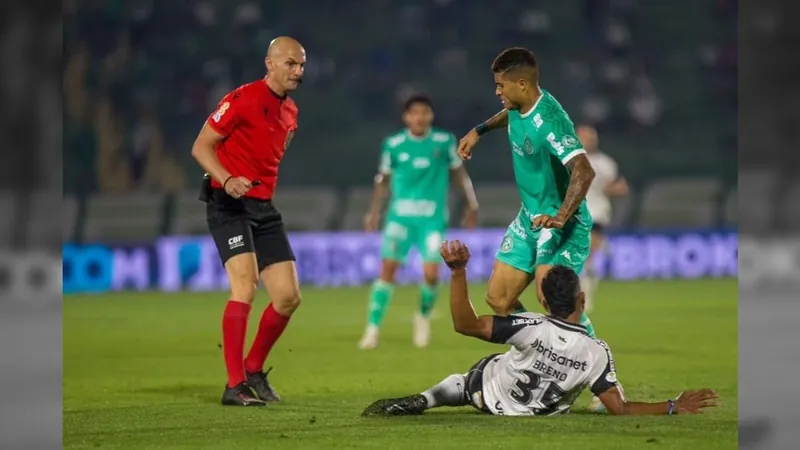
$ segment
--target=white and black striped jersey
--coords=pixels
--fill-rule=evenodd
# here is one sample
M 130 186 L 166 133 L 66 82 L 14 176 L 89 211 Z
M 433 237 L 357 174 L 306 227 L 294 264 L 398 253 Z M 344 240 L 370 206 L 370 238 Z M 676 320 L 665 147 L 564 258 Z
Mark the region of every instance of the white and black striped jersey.
M 566 412 L 585 388 L 589 387 L 594 394 L 600 394 L 617 385 L 615 364 L 609 348 L 603 341 L 590 337 L 583 326 L 570 323 L 554 317 L 533 313 L 525 313 L 506 317 L 495 316 L 491 342 L 513 345 L 509 351 L 493 358 L 483 369 L 482 400 L 491 413 L 499 415 L 550 415 Z
M 594 222 L 600 225 L 608 226 L 612 219 L 612 207 L 611 202 L 605 191 L 610 184 L 617 180 L 618 176 L 618 168 L 617 164 L 612 157 L 597 150 L 597 152 L 586 153 L 591 165 L 595 172 L 595 177 L 590 185 L 589 189 L 586 196 L 587 206 Z

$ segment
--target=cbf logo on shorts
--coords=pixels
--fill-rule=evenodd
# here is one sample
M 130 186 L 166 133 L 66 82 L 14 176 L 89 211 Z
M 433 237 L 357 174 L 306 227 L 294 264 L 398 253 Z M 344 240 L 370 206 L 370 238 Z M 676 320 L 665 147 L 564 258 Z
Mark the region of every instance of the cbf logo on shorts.
M 243 235 L 240 235 L 233 237 L 228 240 L 229 247 L 231 250 L 244 246 L 244 244 Z
M 506 253 L 510 252 L 513 248 L 513 240 L 512 236 L 508 235 L 506 235 L 503 240 L 501 244 L 500 251 L 504 253 Z

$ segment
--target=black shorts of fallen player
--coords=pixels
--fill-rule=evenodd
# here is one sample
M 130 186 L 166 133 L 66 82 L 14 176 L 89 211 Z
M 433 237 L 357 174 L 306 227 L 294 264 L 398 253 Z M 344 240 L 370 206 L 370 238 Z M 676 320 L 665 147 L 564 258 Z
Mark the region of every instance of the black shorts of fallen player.
M 491 414 L 490 408 L 484 403 L 483 388 L 483 371 L 486 365 L 494 359 L 499 357 L 501 354 L 492 354 L 480 360 L 472 366 L 466 375 L 464 392 L 468 403 L 479 411 L 486 413 Z
M 207 204 L 207 223 L 212 237 L 216 245 L 223 265 L 232 257 L 240 254 L 252 252 L 256 254 L 259 273 L 272 264 L 287 261 L 295 261 L 295 257 L 285 230 L 281 215 L 271 201 L 245 197 L 238 199 L 233 198 L 221 189 L 212 189 Z

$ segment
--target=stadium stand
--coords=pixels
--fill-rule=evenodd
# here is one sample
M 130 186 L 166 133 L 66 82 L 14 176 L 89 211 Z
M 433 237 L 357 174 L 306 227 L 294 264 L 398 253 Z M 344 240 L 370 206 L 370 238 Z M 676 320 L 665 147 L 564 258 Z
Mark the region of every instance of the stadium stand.
M 665 228 L 684 227 L 704 229 L 710 228 L 717 223 L 717 208 L 721 185 L 718 180 L 710 178 L 687 178 L 685 179 L 667 179 L 656 182 L 646 188 L 642 195 L 641 206 L 638 223 L 640 228 Z
M 135 193 L 133 194 L 101 194 L 89 197 L 86 206 L 85 226 L 83 232 L 83 239 L 87 242 L 123 243 L 127 241 L 140 242 L 153 242 L 163 231 L 163 226 L 165 222 L 165 200 L 163 196 Z
M 301 127 L 284 161 L 276 200 L 292 229 L 360 229 L 371 192 L 361 188 L 373 178 L 382 137 L 399 127 L 399 104 L 410 91 L 423 90 L 434 96 L 438 125 L 461 134 L 497 109 L 488 67 L 495 53 L 510 45 L 528 45 L 538 54 L 542 69 L 542 86 L 556 95 L 576 122 L 597 124 L 601 134 L 601 148 L 616 159 L 636 194 L 617 206 L 615 227 L 717 225 L 726 219 L 725 194 L 736 179 L 736 132 L 735 125 L 736 37 L 729 32 L 720 4 L 679 0 L 666 7 L 659 2 L 632 1 L 580 2 L 513 0 L 465 5 L 463 0 L 411 3 L 395 0 L 335 5 L 319 0 L 269 4 L 271 15 L 264 14 L 265 2 L 241 0 L 199 2 L 188 10 L 174 2 L 133 1 L 124 4 L 137 14 L 122 14 L 113 2 L 85 2 L 65 21 L 64 118 L 64 190 L 77 198 L 79 238 L 98 238 L 111 234 L 145 237 L 157 231 L 204 233 L 203 211 L 194 198 L 202 171 L 191 158 L 189 148 L 204 119 L 224 93 L 239 84 L 263 76 L 263 54 L 271 38 L 283 33 L 297 36 L 310 52 L 304 87 L 296 93 Z M 486 136 L 475 159 L 466 164 L 481 197 L 481 226 L 507 224 L 512 205 L 493 189 L 512 180 L 506 137 L 499 133 Z M 98 218 L 93 195 L 164 196 L 163 217 L 139 218 L 144 227 L 116 224 L 113 217 Z M 714 179 L 719 187 L 700 192 L 685 204 L 671 206 L 653 203 L 681 197 L 699 185 L 676 186 L 677 182 L 699 178 Z M 478 18 L 512 14 L 517 20 L 481 20 L 482 27 L 470 26 Z M 681 22 L 680 40 L 670 28 L 673 20 Z M 459 205 L 453 205 L 453 221 L 460 213 Z M 671 188 L 651 186 L 660 179 Z M 754 213 L 754 220 L 772 220 Z M 367 33 L 374 39 L 354 39 Z M 638 26 L 645 19 L 655 26 Z

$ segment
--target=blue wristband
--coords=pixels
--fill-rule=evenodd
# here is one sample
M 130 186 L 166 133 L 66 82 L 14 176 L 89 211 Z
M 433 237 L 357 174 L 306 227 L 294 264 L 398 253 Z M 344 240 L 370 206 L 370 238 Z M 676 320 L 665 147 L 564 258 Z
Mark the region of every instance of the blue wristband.
M 669 401 L 668 399 L 669 406 L 668 415 L 673 415 L 675 412 L 675 405 L 674 401 L 670 399 Z

